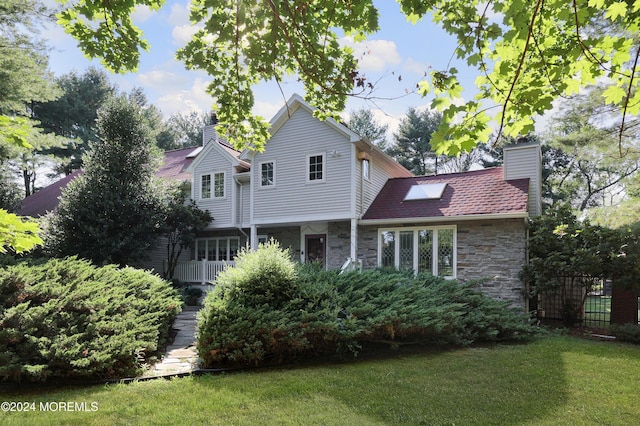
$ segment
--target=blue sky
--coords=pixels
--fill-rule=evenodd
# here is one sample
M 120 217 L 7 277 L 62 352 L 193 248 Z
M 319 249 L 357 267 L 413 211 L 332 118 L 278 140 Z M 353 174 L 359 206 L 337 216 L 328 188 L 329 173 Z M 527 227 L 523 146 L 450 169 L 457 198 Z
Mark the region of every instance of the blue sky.
M 423 107 L 429 104 L 430 99 L 414 94 L 403 96 L 406 90 L 411 90 L 424 74 L 433 69 L 444 69 L 451 59 L 455 46 L 455 40 L 429 21 L 422 21 L 414 25 L 407 22 L 396 3 L 389 0 L 376 0 L 380 15 L 380 31 L 370 36 L 366 42 L 356 45 L 346 39 L 342 42 L 353 45 L 357 55 L 367 52 L 360 60 L 361 70 L 370 81 L 378 81 L 375 96 L 382 99 L 370 100 L 350 99 L 345 113 L 363 106 L 371 108 L 379 121 L 390 125 L 392 131 L 410 106 Z M 193 109 L 209 110 L 213 100 L 204 92 L 208 79 L 206 73 L 195 71 L 186 71 L 182 63 L 174 59 L 175 51 L 187 41 L 194 30 L 188 19 L 188 0 L 168 0 L 166 5 L 158 12 L 152 12 L 145 8 L 138 9 L 134 16 L 134 22 L 141 27 L 151 46 L 150 51 L 142 54 L 140 66 L 137 73 L 124 75 L 111 75 L 111 80 L 126 92 L 134 87 L 142 87 L 152 103 L 159 107 L 166 117 L 178 112 L 187 112 Z M 50 69 L 57 77 L 73 70 L 81 73 L 91 65 L 101 67 L 98 61 L 92 62 L 85 58 L 76 46 L 76 42 L 59 27 L 51 25 L 42 34 L 53 48 L 50 54 Z M 263 83 L 255 89 L 256 103 L 254 112 L 270 119 L 285 101 L 274 83 Z M 464 65 L 454 59 L 452 64 L 460 70 L 463 87 L 470 87 L 464 94 L 465 99 L 473 96 L 473 74 L 466 71 Z M 302 93 L 302 88 L 292 79 L 282 85 L 287 98 L 295 92 Z M 400 74 L 403 81 L 397 81 Z

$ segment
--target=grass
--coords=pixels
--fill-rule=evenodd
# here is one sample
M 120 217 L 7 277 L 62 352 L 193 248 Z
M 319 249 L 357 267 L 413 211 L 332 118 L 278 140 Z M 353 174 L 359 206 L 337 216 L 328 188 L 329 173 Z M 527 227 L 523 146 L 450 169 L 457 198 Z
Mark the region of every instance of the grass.
M 187 424 L 378 425 L 401 424 L 411 425 L 490 424 L 548 425 L 635 424 L 640 416 L 640 406 L 637 402 L 637 379 L 640 375 L 640 347 L 607 342 L 588 341 L 568 336 L 548 336 L 525 345 L 506 345 L 398 355 L 388 358 L 350 363 L 263 370 L 243 373 L 141 382 L 128 385 L 110 385 L 1 395 L 3 400 L 36 402 L 67 401 L 99 405 L 96 412 L 56 412 L 0 413 L 0 422 L 4 425 L 76 425 L 160 425 Z

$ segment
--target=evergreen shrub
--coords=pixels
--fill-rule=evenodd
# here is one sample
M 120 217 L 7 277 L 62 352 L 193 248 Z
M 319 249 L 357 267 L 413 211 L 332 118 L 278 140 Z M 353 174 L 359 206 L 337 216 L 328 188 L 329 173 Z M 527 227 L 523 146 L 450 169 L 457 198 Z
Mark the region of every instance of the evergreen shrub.
M 167 282 L 147 272 L 131 268 L 119 268 L 113 265 L 95 267 L 87 261 L 74 258 L 54 259 L 39 265 L 20 264 L 0 271 L 0 381 L 45 381 L 55 379 L 111 379 L 132 376 L 138 374 L 144 359 L 155 355 L 159 347 L 167 342 L 172 324 L 182 307 L 179 295 Z
M 335 271 L 324 271 L 312 265 L 295 265 L 287 250 L 281 250 L 276 243 L 267 243 L 254 252 L 244 251 L 237 258 L 235 268 L 230 268 L 219 275 L 216 290 L 208 295 L 199 316 L 198 329 L 198 351 L 206 366 L 270 364 L 323 354 L 354 355 L 366 344 L 383 342 L 395 346 L 405 343 L 446 344 L 466 345 L 476 342 L 492 342 L 527 338 L 536 333 L 527 316 L 511 309 L 506 302 L 491 299 L 473 288 L 473 284 L 464 284 L 424 274 L 415 276 L 411 273 L 378 270 L 340 274 Z

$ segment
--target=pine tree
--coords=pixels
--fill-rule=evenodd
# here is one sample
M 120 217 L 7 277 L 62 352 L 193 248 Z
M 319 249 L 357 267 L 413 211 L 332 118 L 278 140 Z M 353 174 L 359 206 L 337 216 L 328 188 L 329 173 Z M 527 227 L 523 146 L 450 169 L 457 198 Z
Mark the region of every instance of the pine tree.
M 120 96 L 111 100 L 99 111 L 97 124 L 101 141 L 93 145 L 85 160 L 84 174 L 72 181 L 63 193 L 57 212 L 51 220 L 48 245 L 55 255 L 76 255 L 92 260 L 95 264 L 114 263 L 121 265 L 134 264 L 142 258 L 157 238 L 161 219 L 161 196 L 160 187 L 154 176 L 159 164 L 159 156 L 142 110 L 135 100 L 126 96 Z

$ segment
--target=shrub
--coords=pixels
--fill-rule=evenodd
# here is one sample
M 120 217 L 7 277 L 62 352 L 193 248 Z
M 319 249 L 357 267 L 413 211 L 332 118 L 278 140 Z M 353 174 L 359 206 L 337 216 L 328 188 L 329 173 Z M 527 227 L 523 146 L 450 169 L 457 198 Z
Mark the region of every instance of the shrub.
M 609 327 L 610 332 L 615 336 L 617 340 L 630 343 L 636 344 L 640 344 L 640 325 L 634 324 L 614 324 Z
M 535 333 L 526 316 L 509 309 L 508 304 L 484 296 L 470 285 L 431 276 L 380 270 L 339 274 L 304 265 L 296 267 L 286 252 L 272 242 L 255 252 L 243 252 L 234 267 L 220 274 L 217 289 L 207 297 L 200 313 L 198 351 L 206 366 L 229 364 L 257 365 L 322 354 L 357 354 L 362 346 L 372 342 L 385 342 L 394 346 L 403 342 L 466 344 L 525 338 Z
M 72 379 L 98 378 L 103 379 L 119 378 L 137 374 L 144 358 L 151 356 L 169 339 L 170 326 L 182 307 L 180 298 L 167 282 L 147 272 L 130 268 L 120 269 L 113 265 L 98 268 L 83 260 L 69 258 L 52 260 L 40 265 L 19 264 L 0 272 L 0 381 L 43 381 L 55 378 Z

